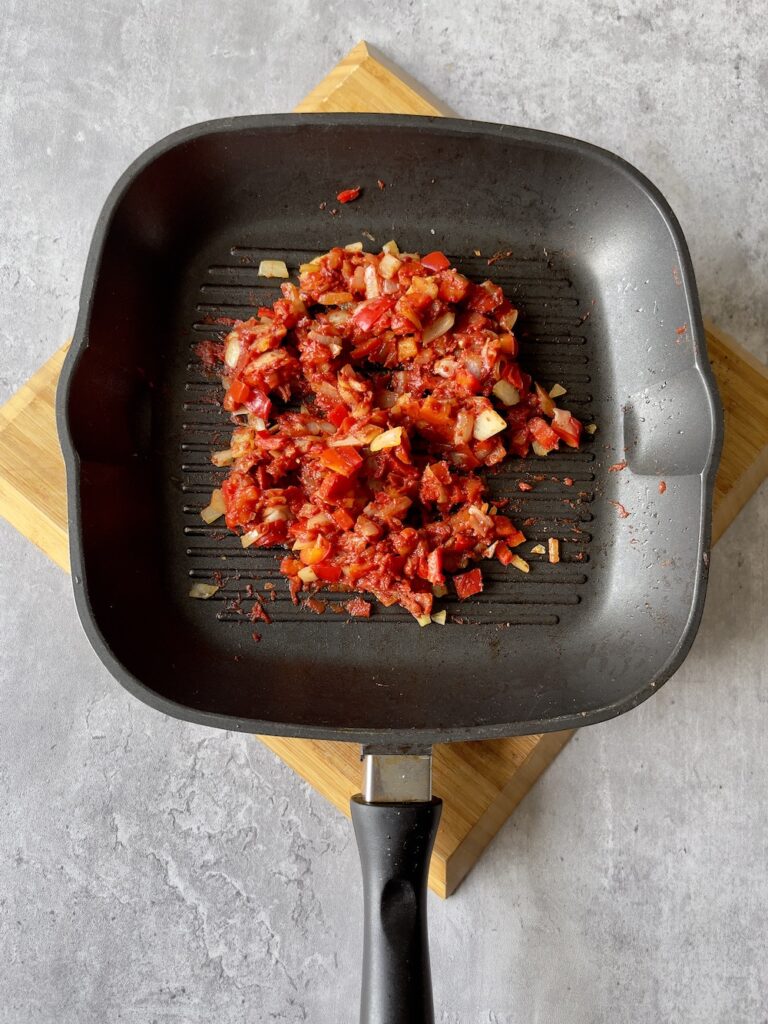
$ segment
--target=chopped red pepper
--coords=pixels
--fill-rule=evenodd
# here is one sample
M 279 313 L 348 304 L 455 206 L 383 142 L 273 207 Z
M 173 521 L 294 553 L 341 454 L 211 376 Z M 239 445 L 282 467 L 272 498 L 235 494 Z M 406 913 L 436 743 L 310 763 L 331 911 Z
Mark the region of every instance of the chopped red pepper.
M 454 583 L 459 599 L 463 600 L 476 594 L 483 590 L 483 582 L 481 570 L 476 568 L 466 573 L 454 577 Z
M 319 456 L 324 466 L 345 477 L 350 477 L 359 469 L 363 462 L 361 455 L 351 445 L 337 448 L 327 448 Z
M 336 198 L 340 203 L 345 204 L 356 200 L 361 194 L 361 187 L 355 187 L 357 188 L 345 189 L 338 193 Z
M 437 273 L 441 271 L 450 268 L 450 263 L 445 254 L 439 251 L 434 251 L 421 258 L 421 263 L 424 267 Z
M 391 308 L 396 301 L 392 298 L 383 297 L 370 300 L 360 305 L 352 315 L 352 320 L 361 331 L 369 331 L 380 317 Z

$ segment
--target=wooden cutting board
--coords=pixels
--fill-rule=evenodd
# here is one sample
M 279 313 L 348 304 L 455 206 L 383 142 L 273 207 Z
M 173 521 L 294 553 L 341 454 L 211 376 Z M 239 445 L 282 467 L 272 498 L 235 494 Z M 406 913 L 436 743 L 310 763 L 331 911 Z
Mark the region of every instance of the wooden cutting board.
M 573 733 L 559 733 L 436 747 L 434 763 L 434 791 L 444 799 L 444 810 L 431 864 L 430 885 L 443 898 L 455 890 L 500 827 Z M 56 386 L 67 346 L 63 346 L 0 410 L 0 513 L 64 569 L 69 570 L 65 477 L 55 424 L 54 407 Z M 718 539 L 768 474 L 768 369 L 728 336 L 708 324 L 707 337 L 710 358 L 717 377 L 725 412 L 725 445 L 715 490 L 713 541 Z M 362 42 L 349 53 L 296 109 L 300 112 L 345 111 L 441 115 L 449 111 Z M 359 749 L 355 744 L 259 737 L 280 758 L 346 815 L 350 796 L 360 789 Z

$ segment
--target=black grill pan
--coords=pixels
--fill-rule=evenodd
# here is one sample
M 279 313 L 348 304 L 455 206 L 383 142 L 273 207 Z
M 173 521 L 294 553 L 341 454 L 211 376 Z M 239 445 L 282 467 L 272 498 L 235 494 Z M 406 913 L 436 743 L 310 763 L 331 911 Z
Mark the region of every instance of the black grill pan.
M 88 636 L 107 667 L 135 695 L 166 714 L 227 729 L 361 742 L 368 756 L 369 787 L 355 809 L 355 826 L 387 834 L 408 815 L 421 854 L 408 864 L 371 866 L 366 854 L 367 944 L 364 1021 L 429 1020 L 431 1004 L 426 961 L 421 954 L 423 872 L 438 814 L 419 776 L 430 744 L 569 728 L 608 719 L 641 703 L 677 669 L 691 645 L 701 614 L 706 584 L 712 488 L 721 435 L 719 408 L 707 358 L 692 268 L 681 229 L 661 194 L 629 164 L 583 142 L 529 130 L 454 120 L 372 115 L 276 115 L 209 122 L 180 131 L 147 150 L 118 181 L 99 219 L 87 264 L 76 335 L 62 374 L 57 411 L 68 476 L 72 567 L 77 605 Z M 419 629 L 402 609 L 377 609 L 369 622 L 292 606 L 273 551 L 243 552 L 236 538 L 201 523 L 199 514 L 220 474 L 208 462 L 231 428 L 217 401 L 219 390 L 194 353 L 198 343 L 221 336 L 222 318 L 245 317 L 277 292 L 255 272 L 262 257 L 285 258 L 291 268 L 331 246 L 358 240 L 377 248 L 391 237 L 405 250 L 443 249 L 473 278 L 494 277 L 519 309 L 523 364 L 541 381 L 567 387 L 564 405 L 599 428 L 578 451 L 512 462 L 490 481 L 530 539 L 561 538 L 561 564 L 533 559 L 530 575 L 488 567 L 484 594 L 464 604 L 448 602 L 449 626 Z M 245 593 L 275 583 L 272 619 L 255 643 Z M 400 912 L 395 937 L 380 943 L 372 922 L 383 907 L 380 885 Z M 215 576 L 223 588 L 208 602 L 189 600 L 190 583 Z M 359 201 L 341 208 L 334 199 L 341 187 L 364 186 Z M 516 482 L 536 476 L 534 491 L 521 494 Z

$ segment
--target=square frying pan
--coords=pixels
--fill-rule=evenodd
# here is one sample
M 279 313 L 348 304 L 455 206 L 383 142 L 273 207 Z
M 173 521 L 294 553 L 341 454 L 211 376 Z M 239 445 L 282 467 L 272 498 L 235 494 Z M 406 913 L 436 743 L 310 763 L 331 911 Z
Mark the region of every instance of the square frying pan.
M 428 787 L 431 744 L 565 729 L 609 719 L 641 703 L 673 674 L 690 648 L 702 613 L 707 575 L 712 490 L 722 431 L 689 255 L 680 227 L 661 193 L 632 166 L 604 150 L 570 138 L 524 129 L 457 120 L 375 115 L 269 115 L 206 122 L 175 133 L 146 151 L 117 182 L 99 219 L 88 259 L 75 338 L 64 367 L 58 394 L 58 422 L 67 469 L 73 582 L 78 611 L 96 652 L 115 677 L 141 700 L 174 717 L 226 729 L 360 742 L 365 756 L 365 792 L 352 803 L 365 880 L 364 1022 L 432 1020 L 423 887 L 440 806 Z M 419 629 L 403 609 L 377 607 L 369 621 L 314 613 L 290 603 L 275 551 L 248 549 L 198 516 L 221 475 L 208 461 L 233 427 L 219 405 L 219 386 L 195 354 L 201 341 L 219 339 L 227 322 L 275 299 L 277 289 L 256 274 L 262 258 L 283 258 L 291 269 L 333 246 L 358 240 L 375 249 L 393 237 L 407 251 L 443 250 L 471 279 L 495 279 L 520 312 L 521 363 L 538 381 L 566 386 L 565 406 L 598 430 L 577 450 L 510 462 L 488 481 L 530 540 L 561 539 L 561 562 L 533 561 L 530 574 L 484 567 L 486 590 L 471 601 L 447 605 L 449 626 Z M 244 599 L 247 588 L 272 581 L 276 596 L 257 644 Z M 210 601 L 189 600 L 190 582 L 215 579 L 222 587 Z M 363 195 L 347 207 L 335 202 L 338 190 L 363 185 Z M 539 477 L 531 492 L 519 492 L 517 481 Z

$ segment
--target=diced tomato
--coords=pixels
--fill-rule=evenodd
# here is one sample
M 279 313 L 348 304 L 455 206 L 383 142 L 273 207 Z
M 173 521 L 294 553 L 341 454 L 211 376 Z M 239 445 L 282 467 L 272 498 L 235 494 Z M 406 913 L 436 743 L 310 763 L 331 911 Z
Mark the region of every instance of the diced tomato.
M 324 466 L 345 477 L 350 477 L 358 471 L 363 462 L 362 456 L 352 445 L 334 448 L 327 448 L 320 455 L 320 460 Z
M 354 525 L 354 519 L 342 508 L 337 508 L 330 513 L 332 517 L 340 529 L 345 530 L 350 530 Z
M 244 403 L 247 409 L 255 415 L 265 420 L 269 419 L 272 408 L 272 403 L 268 396 L 260 389 L 252 389 L 250 397 Z
M 578 448 L 582 429 L 582 423 L 569 412 L 558 408 L 555 410 L 553 419 L 551 424 L 553 432 L 563 440 L 571 447 Z
M 436 548 L 427 556 L 427 572 L 426 577 L 429 582 L 437 586 L 442 586 L 445 582 L 445 578 L 442 570 L 444 553 L 442 548 Z
M 248 385 L 236 379 L 231 382 L 224 399 L 224 408 L 228 411 L 233 411 L 248 401 L 251 395 L 251 390 Z
M 337 565 L 326 562 L 321 562 L 313 565 L 313 569 L 316 575 L 321 579 L 327 582 L 336 583 L 340 578 L 342 569 Z
M 352 188 L 343 190 L 338 193 L 336 198 L 340 203 L 345 204 L 353 201 L 357 199 L 361 192 L 361 187 Z
M 505 566 L 509 564 L 513 558 L 513 554 L 508 545 L 503 541 L 501 541 L 496 544 L 495 555 L 500 563 Z
M 445 254 L 439 251 L 434 251 L 421 258 L 422 265 L 436 273 L 450 268 L 450 263 Z
M 343 403 L 339 403 L 330 410 L 327 417 L 332 424 L 338 428 L 344 420 L 348 416 L 349 412 L 348 408 Z
M 394 306 L 396 300 L 388 296 L 369 300 L 361 304 L 352 315 L 352 320 L 359 329 L 363 331 L 369 331 L 382 315 Z
M 280 571 L 285 575 L 291 576 L 297 574 L 302 567 L 302 563 L 300 560 L 290 557 L 286 557 L 281 560 L 280 567 Z
M 558 444 L 558 435 L 546 422 L 542 417 L 533 417 L 528 423 L 528 430 L 530 435 L 541 447 L 547 451 L 554 450 Z
M 514 547 L 524 542 L 526 538 L 514 525 L 510 519 L 504 515 L 496 515 L 493 519 L 495 535 L 500 538 L 504 538 L 510 547 Z
M 346 475 L 341 475 L 331 471 L 322 481 L 316 493 L 322 500 L 329 501 L 334 501 L 346 494 L 349 488 L 349 480 Z
M 371 614 L 371 604 L 363 599 L 362 598 L 356 597 L 346 603 L 346 610 L 353 616 L 369 618 Z
M 464 600 L 482 591 L 483 589 L 483 582 L 481 570 L 477 568 L 463 574 L 455 576 L 453 580 L 457 594 L 460 600 Z

